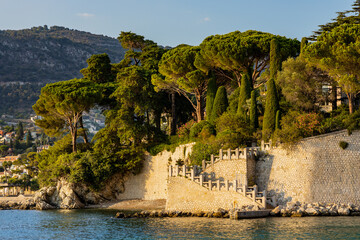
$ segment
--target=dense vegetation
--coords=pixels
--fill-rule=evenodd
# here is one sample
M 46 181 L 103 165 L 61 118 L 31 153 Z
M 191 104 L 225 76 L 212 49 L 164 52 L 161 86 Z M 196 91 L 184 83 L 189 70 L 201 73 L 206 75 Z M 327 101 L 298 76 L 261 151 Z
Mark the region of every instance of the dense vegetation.
M 55 146 L 37 156 L 40 184 L 54 184 L 59 177 L 67 177 L 70 181 L 86 183 L 96 189 L 115 172 L 138 172 L 141 168 L 145 149 L 154 154 L 164 149 L 170 150 L 181 143 L 196 141 L 192 155 L 186 160 L 196 165 L 220 148 L 232 148 L 251 145 L 261 140 L 273 139 L 274 143 L 293 143 L 302 138 L 346 128 L 351 131 L 360 127 L 360 114 L 356 100 L 360 89 L 359 56 L 360 48 L 360 23 L 337 22 L 333 27 L 322 30 L 313 42 L 300 41 L 257 31 L 235 32 L 207 37 L 199 46 L 180 45 L 170 50 L 165 49 L 139 35 L 129 32 L 122 32 L 118 39 L 127 51 L 123 60 L 113 65 L 107 54 L 92 55 L 87 61 L 88 67 L 81 70 L 83 78 L 49 84 L 42 89 L 40 97 L 34 107 L 35 112 L 43 118 L 36 123 L 50 136 L 65 136 Z M 100 107 L 106 117 L 106 126 L 96 135 L 91 143 L 87 142 L 86 131 L 82 125 L 82 114 L 95 106 Z M 337 95 L 340 88 L 348 100 L 348 105 L 338 105 Z M 325 102 L 332 103 L 333 111 L 321 111 Z M 353 12 L 359 7 L 360 1 L 355 1 Z

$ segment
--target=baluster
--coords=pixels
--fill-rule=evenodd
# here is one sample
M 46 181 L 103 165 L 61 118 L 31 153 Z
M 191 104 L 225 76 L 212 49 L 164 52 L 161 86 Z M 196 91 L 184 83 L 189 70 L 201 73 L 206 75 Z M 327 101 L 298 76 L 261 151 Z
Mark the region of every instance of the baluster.
M 220 149 L 219 152 L 219 160 L 223 160 L 223 149 Z
M 194 181 L 194 177 L 195 173 L 194 175 L 195 172 L 193 167 L 190 172 L 191 175 L 190 176 L 192 181 Z
M 219 180 L 218 178 L 217 183 L 218 187 L 217 185 L 219 192 L 221 187 L 220 184 L 220 178 Z
M 238 161 L 239 157 L 239 148 L 236 148 L 235 151 L 235 157 Z
M 209 190 L 212 190 L 212 180 L 208 180 L 209 186 Z
M 230 159 L 231 161 L 231 151 L 230 147 L 227 151 L 229 161 Z

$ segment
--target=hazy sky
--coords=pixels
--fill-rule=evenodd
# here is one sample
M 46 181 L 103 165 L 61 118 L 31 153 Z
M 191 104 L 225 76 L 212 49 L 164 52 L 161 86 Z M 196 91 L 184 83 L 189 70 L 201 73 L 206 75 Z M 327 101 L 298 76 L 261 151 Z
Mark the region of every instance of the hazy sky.
M 0 29 L 22 29 L 46 25 L 51 26 L 56 25 L 114 37 L 118 37 L 120 31 L 132 31 L 165 46 L 175 46 L 182 43 L 197 45 L 201 43 L 204 38 L 210 35 L 228 33 L 236 30 L 245 31 L 250 29 L 268 32 L 288 37 L 300 39 L 305 36 L 310 36 L 314 30 L 318 29 L 318 25 L 326 23 L 336 16 L 336 12 L 351 9 L 354 0 L 260 0 L 254 1 L 246 0 L 123 0 L 5 0 L 0 0 Z

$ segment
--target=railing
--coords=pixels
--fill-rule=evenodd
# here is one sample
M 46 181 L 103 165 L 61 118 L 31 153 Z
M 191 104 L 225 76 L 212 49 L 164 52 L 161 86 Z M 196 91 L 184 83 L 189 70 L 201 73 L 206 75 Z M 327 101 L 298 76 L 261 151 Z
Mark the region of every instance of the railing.
M 227 149 L 228 150 L 220 149 L 219 151 L 219 155 L 217 156 L 211 155 L 210 161 L 203 160 L 202 163 L 202 169 L 206 169 L 209 165 L 213 166 L 213 164 L 222 160 L 229 160 L 233 159 L 235 160 L 244 159 L 246 160 L 250 158 L 254 158 L 254 157 L 258 156 L 260 149 L 259 147 L 251 147 L 247 148 L 241 148 L 243 149 L 236 148 L 235 150 Z
M 175 165 L 177 166 L 173 166 L 169 165 L 169 176 L 172 177 L 180 176 L 185 177 L 192 181 L 199 184 L 199 185 L 208 189 L 212 191 L 234 191 L 241 194 L 246 197 L 259 204 L 266 209 L 266 191 L 258 192 L 257 186 L 255 185 L 251 187 L 247 186 L 247 184 L 239 183 L 239 181 L 237 180 L 230 181 L 215 177 L 215 173 L 211 173 L 201 172 L 201 168 L 198 166 L 189 166 L 191 167 L 185 165 L 181 166 Z

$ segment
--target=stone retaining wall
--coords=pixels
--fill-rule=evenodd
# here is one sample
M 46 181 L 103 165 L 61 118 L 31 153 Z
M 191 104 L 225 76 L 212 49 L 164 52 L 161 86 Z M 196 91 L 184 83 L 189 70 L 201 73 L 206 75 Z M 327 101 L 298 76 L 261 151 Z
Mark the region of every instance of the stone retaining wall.
M 235 207 L 240 208 L 243 206 L 255 205 L 255 203 L 249 199 L 234 191 L 211 191 L 192 181 L 183 177 L 170 177 L 168 185 L 168 193 L 167 197 L 166 210 L 171 211 L 187 211 L 191 212 L 202 211 L 216 211 L 220 208 L 227 210 L 231 209 L 235 206 Z
M 256 169 L 257 182 L 260 190 L 266 189 L 268 193 L 276 195 L 277 201 L 281 204 L 292 201 L 308 202 L 347 203 L 360 204 L 360 198 L 360 131 L 353 132 L 349 137 L 346 131 L 339 131 L 334 133 L 322 135 L 305 139 L 300 142 L 290 150 L 282 149 L 281 147 L 274 149 L 268 151 L 269 155 L 257 162 Z M 345 149 L 340 148 L 339 141 L 345 141 L 350 145 Z
M 192 147 L 193 143 L 178 146 L 174 153 L 168 151 L 164 151 L 154 156 L 147 155 L 145 159 L 144 165 L 141 173 L 136 175 L 131 174 L 125 178 L 125 182 L 124 185 L 125 189 L 123 193 L 117 195 L 117 199 L 122 200 L 136 199 L 151 200 L 162 199 L 166 199 L 167 193 L 168 165 L 173 164 L 179 159 L 185 160 L 191 152 Z

